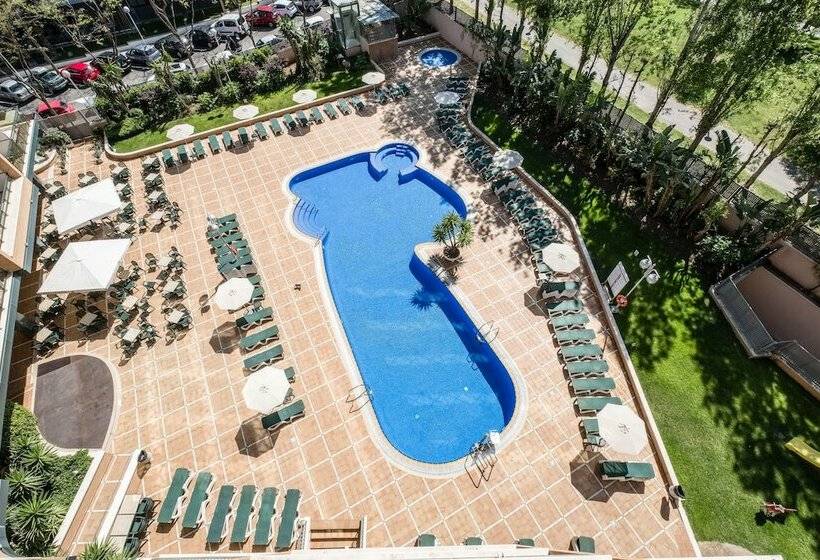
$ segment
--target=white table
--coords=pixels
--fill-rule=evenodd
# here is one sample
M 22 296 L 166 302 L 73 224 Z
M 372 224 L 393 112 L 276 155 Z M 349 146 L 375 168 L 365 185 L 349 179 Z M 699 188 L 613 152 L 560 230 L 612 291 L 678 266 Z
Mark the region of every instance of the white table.
M 123 301 L 121 305 L 127 311 L 129 311 L 135 307 L 138 303 L 138 299 L 133 295 L 128 295 Z
M 167 256 L 162 256 L 157 262 L 158 267 L 162 269 L 166 269 L 170 267 L 170 266 L 174 261 L 173 257 Z M 163 214 L 164 214 L 164 211 L 158 211 Z
M 146 158 L 142 160 L 142 164 L 143 168 L 148 168 L 156 166 L 159 164 L 159 158 L 156 156 L 152 156 Z
M 147 197 L 148 201 L 153 203 L 158 201 L 165 194 L 164 191 L 160 190 L 155 190 L 150 193 L 149 193 Z
M 112 177 L 119 177 L 128 170 L 127 169 L 127 168 L 121 165 L 119 165 L 111 169 L 111 173 Z
M 169 295 L 175 292 L 180 285 L 180 282 L 176 280 L 171 280 L 164 286 L 163 290 L 163 294 Z
M 123 334 L 122 338 L 123 342 L 132 343 L 136 342 L 139 336 L 140 332 L 137 328 L 128 328 L 126 332 Z
M 47 261 L 51 259 L 56 253 L 56 249 L 49 247 L 41 254 L 40 259 L 43 261 Z
M 161 222 L 164 217 L 166 211 L 162 210 L 158 210 L 149 215 L 148 220 L 148 221 L 153 223 L 157 223 Z
M 57 304 L 58 300 L 46 297 L 38 305 L 38 312 L 45 313 L 51 310 L 51 308 Z
M 90 312 L 86 312 L 84 316 L 80 319 L 79 323 L 84 326 L 89 327 L 98 319 L 99 315 Z
M 45 342 L 53 333 L 53 331 L 47 327 L 42 327 L 37 333 L 35 337 L 36 342 L 41 343 Z
M 157 173 L 154 172 L 147 174 L 144 179 L 144 182 L 149 185 L 153 185 L 160 180 L 161 176 Z
M 179 310 L 175 309 L 167 316 L 168 323 L 178 324 L 182 321 L 185 316 L 185 314 Z

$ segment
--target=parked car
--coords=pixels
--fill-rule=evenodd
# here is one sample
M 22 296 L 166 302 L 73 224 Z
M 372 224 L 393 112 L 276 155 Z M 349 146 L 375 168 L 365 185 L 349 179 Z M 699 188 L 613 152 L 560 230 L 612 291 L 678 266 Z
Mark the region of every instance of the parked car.
M 248 13 L 245 17 L 246 22 L 252 27 L 274 27 L 281 16 L 281 14 L 275 13 L 271 5 L 260 5 Z
M 89 62 L 76 62 L 62 68 L 61 72 L 64 77 L 69 79 L 76 84 L 88 84 L 96 80 L 100 74 L 99 68 Z
M 153 63 L 161 57 L 160 51 L 152 45 L 147 44 L 143 44 L 135 47 L 126 53 L 132 65 L 137 67 L 148 68 Z
M 196 27 L 190 30 L 187 37 L 193 49 L 199 51 L 208 51 L 216 47 L 218 44 L 216 33 L 210 26 L 205 25 Z
M 125 53 L 117 53 L 115 57 L 114 51 L 106 51 L 96 56 L 96 65 L 102 70 L 103 66 L 108 64 L 115 63 L 119 66 L 123 74 L 128 73 L 131 69 L 131 62 Z
M 21 82 L 14 79 L 8 78 L 0 82 L 0 101 L 17 104 L 23 104 L 34 98 L 34 94 L 28 86 Z
M 228 36 L 237 35 L 244 38 L 248 33 L 248 28 L 244 18 L 238 14 L 232 13 L 221 16 L 217 21 L 212 24 L 212 28 L 218 36 Z
M 50 68 L 35 68 L 30 73 L 29 82 L 36 82 L 36 86 L 49 95 L 53 95 L 64 91 L 68 86 L 68 80 Z
M 314 15 L 306 18 L 304 22 L 304 27 L 311 29 L 319 29 L 325 26 L 325 21 L 322 17 L 318 15 Z
M 271 6 L 273 12 L 279 16 L 290 17 L 295 16 L 298 12 L 296 4 L 291 0 L 275 0 Z
M 321 9 L 322 5 L 322 0 L 299 0 L 296 4 L 297 9 L 301 12 L 303 10 L 308 13 L 312 13 L 317 11 Z
M 66 103 L 60 100 L 52 100 L 47 103 L 41 102 L 38 106 L 36 111 L 39 116 L 45 118 L 50 116 L 64 114 L 73 112 L 76 110 L 74 106 L 68 103 Z
M 154 46 L 157 50 L 166 52 L 171 57 L 176 60 L 187 58 L 192 52 L 192 48 L 187 38 L 181 36 L 179 40 L 173 35 L 169 35 L 157 40 L 154 44 Z
M 284 38 L 272 34 L 265 37 L 261 38 L 256 41 L 256 47 L 260 48 L 268 46 L 276 50 L 280 49 L 284 46 L 286 42 Z

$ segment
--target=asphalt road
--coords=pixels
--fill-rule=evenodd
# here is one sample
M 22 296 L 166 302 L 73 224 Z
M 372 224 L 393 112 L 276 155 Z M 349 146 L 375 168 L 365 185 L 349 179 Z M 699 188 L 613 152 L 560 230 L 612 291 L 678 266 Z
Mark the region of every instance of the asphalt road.
M 49 99 L 57 99 L 80 106 L 93 106 L 94 94 L 90 87 L 79 85 L 76 89 L 70 85 L 67 90 Z M 154 74 L 152 70 L 134 67 L 124 76 L 123 81 L 128 86 L 138 85 L 154 79 Z M 206 60 L 210 60 L 227 48 L 221 43 L 211 51 L 203 51 L 195 52 L 192 57 L 195 68 L 207 68 Z M 146 43 L 150 44 L 169 33 L 162 33 L 156 35 L 133 41 L 118 47 L 119 52 L 124 52 L 140 44 Z M 257 42 L 261 39 L 274 35 L 281 36 L 278 29 L 256 28 L 253 32 L 253 40 Z M 24 113 L 34 112 L 41 100 L 35 99 L 20 107 Z M 308 15 L 320 15 L 327 21 L 331 18 L 330 7 L 323 7 L 318 13 Z M 249 35 L 241 41 L 243 51 L 253 48 L 253 44 Z M 76 61 L 87 60 L 89 57 L 64 60 L 55 63 L 59 68 Z M 198 22 L 194 26 L 199 26 L 210 21 L 215 21 L 218 16 Z M 183 35 L 188 32 L 190 25 L 178 28 L 179 33 Z M 179 61 L 191 66 L 186 58 Z M 97 54 L 111 49 L 100 49 Z M 302 16 L 296 15 L 297 22 Z M 0 106 L 9 106 L 0 102 Z

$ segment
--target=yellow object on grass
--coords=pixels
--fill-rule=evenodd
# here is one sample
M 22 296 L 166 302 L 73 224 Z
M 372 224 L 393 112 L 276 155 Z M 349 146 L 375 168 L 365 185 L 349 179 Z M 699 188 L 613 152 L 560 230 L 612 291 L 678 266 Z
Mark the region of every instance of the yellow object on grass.
M 809 445 L 801 435 L 793 438 L 785 444 L 786 448 L 792 451 L 816 467 L 820 469 L 820 452 Z

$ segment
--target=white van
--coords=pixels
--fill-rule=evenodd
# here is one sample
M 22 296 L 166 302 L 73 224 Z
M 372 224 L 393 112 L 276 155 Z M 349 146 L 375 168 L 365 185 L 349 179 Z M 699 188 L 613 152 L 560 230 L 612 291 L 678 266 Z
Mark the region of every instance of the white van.
M 319 29 L 325 26 L 325 20 L 321 17 L 323 16 L 315 15 L 306 18 L 304 24 L 305 27 L 311 29 Z
M 295 16 L 299 12 L 295 4 L 292 0 L 276 0 L 271 6 L 274 14 L 285 17 L 291 17 Z
M 238 35 L 242 38 L 248 34 L 248 29 L 244 18 L 237 13 L 222 15 L 211 27 L 215 31 L 218 36 L 225 36 Z

